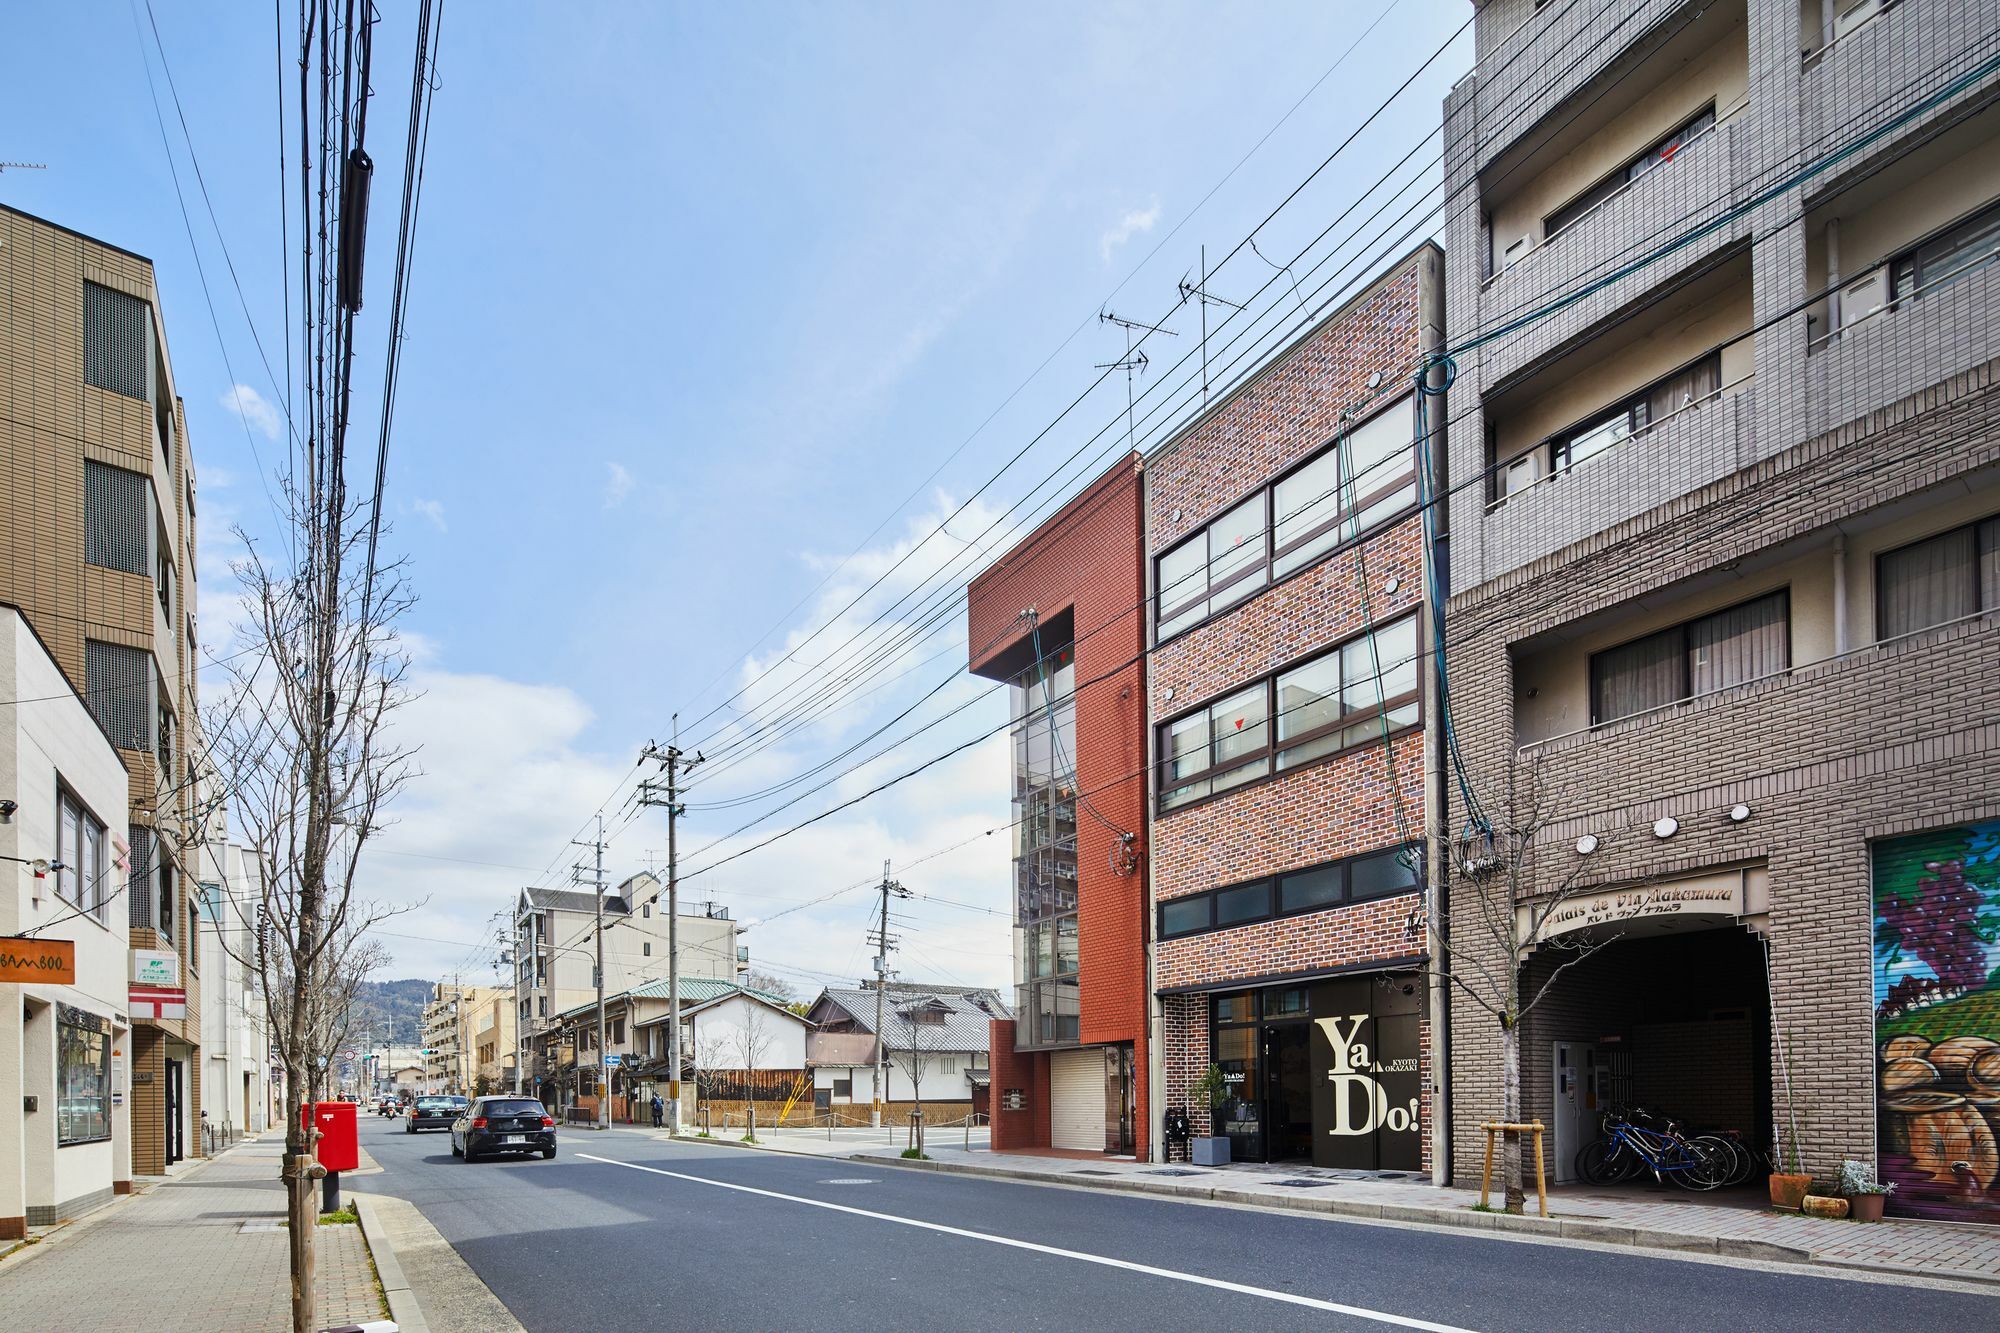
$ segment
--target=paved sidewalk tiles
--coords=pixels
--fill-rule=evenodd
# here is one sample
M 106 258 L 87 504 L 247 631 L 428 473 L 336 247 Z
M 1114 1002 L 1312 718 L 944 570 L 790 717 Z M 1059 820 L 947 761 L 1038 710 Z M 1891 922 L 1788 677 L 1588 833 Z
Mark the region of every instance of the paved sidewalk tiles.
M 82 1218 L 36 1246 L 0 1262 L 0 1301 L 9 1327 L 85 1331 L 146 1329 L 195 1333 L 282 1333 L 290 1328 L 290 1286 L 283 1192 L 277 1177 L 282 1138 L 242 1142 L 196 1170 L 159 1181 L 143 1192 Z M 337 1224 L 317 1229 L 318 1322 L 322 1327 L 381 1319 L 386 1313 L 361 1229 Z

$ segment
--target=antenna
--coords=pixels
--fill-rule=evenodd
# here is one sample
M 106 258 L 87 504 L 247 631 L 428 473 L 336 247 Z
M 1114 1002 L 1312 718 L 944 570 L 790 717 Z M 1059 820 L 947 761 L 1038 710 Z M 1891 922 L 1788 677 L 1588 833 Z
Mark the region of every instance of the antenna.
M 1100 322 L 1119 326 L 1125 333 L 1125 353 L 1123 357 L 1108 363 L 1096 363 L 1096 368 L 1124 370 L 1127 392 L 1128 449 L 1132 448 L 1135 435 L 1133 418 L 1134 400 L 1132 380 L 1134 371 L 1145 373 L 1149 366 L 1149 361 L 1142 349 L 1134 353 L 1132 335 L 1135 330 L 1178 336 L 1176 332 L 1156 324 L 1144 324 L 1118 316 L 1107 309 L 1101 309 L 1099 316 Z
M 1206 267 L 1205 248 L 1203 244 L 1200 253 L 1201 278 L 1198 283 L 1190 283 L 1185 273 L 1178 286 L 1182 305 L 1192 298 L 1199 303 L 1201 316 L 1201 339 L 1202 383 L 1203 403 L 1207 402 L 1209 390 L 1208 367 L 1206 344 L 1208 334 L 1206 314 L 1208 305 L 1212 303 L 1243 312 L 1246 308 L 1241 304 L 1208 292 L 1207 285 L 1210 275 Z
M 0 174 L 9 169 L 47 170 L 46 163 L 36 163 L 13 161 L 0 161 Z

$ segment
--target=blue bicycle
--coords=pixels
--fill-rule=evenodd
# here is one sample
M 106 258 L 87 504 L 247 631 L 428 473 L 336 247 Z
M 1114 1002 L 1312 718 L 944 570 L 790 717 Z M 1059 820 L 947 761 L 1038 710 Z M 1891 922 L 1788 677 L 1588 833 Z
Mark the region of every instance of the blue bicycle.
M 1727 1147 L 1706 1139 L 1688 1139 L 1672 1120 L 1658 1120 L 1637 1109 L 1629 1113 L 1614 1109 L 1603 1118 L 1603 1137 L 1582 1148 L 1577 1161 L 1578 1174 L 1590 1184 L 1611 1184 L 1650 1172 L 1657 1180 L 1667 1180 L 1692 1191 L 1712 1190 L 1727 1182 L 1734 1173 L 1734 1158 Z

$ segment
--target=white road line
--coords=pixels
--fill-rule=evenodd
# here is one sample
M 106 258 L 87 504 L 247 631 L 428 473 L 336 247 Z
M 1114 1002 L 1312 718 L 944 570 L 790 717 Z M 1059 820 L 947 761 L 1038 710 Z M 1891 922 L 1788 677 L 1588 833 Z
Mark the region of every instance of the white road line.
M 1432 1333 L 1471 1333 L 1458 1327 L 1385 1312 L 1078 1251 L 733 1183 L 578 1152 L 575 1157 L 694 1183 L 930 1231 L 1221 1290 Z

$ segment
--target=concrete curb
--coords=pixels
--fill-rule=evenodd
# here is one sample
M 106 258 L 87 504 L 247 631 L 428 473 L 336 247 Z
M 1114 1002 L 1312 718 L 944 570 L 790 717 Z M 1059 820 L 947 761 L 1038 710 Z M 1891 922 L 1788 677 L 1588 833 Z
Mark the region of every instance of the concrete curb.
M 405 1277 L 386 1228 L 381 1225 L 374 1200 L 363 1192 L 352 1195 L 351 1206 L 355 1209 L 388 1304 L 391 1317 L 400 1333 L 429 1333 L 429 1325 Z
M 1060 1176 L 1030 1169 L 935 1160 L 920 1161 L 863 1152 L 847 1160 L 872 1166 L 978 1176 L 1022 1182 L 1258 1207 L 1323 1215 L 1422 1224 L 1463 1230 L 1505 1232 L 1532 1238 L 1581 1241 L 1684 1254 L 1704 1254 L 1755 1262 L 1790 1263 L 1908 1278 L 1937 1279 L 2000 1288 L 2000 1280 L 1976 1274 L 1953 1274 L 1903 1265 L 1852 1262 L 1818 1257 L 1810 1250 L 1767 1241 L 1675 1232 L 1589 1220 L 1506 1215 L 1462 1208 L 1274 1195 L 1223 1186 L 1178 1185 L 1129 1178 Z

